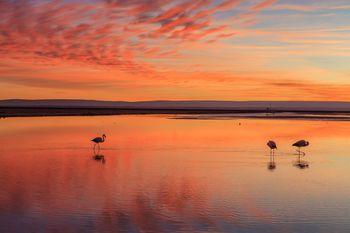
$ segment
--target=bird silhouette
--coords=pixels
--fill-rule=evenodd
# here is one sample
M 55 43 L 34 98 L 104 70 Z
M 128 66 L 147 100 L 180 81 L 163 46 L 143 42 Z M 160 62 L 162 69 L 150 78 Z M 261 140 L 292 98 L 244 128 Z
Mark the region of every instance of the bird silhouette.
M 309 142 L 305 140 L 300 140 L 291 145 L 297 147 L 298 149 L 297 151 L 299 155 L 302 154 L 303 154 L 304 157 L 305 153 L 303 152 L 301 152 L 301 148 L 304 147 L 305 147 L 309 146 Z
M 106 135 L 104 134 L 103 133 L 102 137 L 97 137 L 91 140 L 91 141 L 95 143 L 93 148 L 94 152 L 95 150 L 96 145 L 98 145 L 98 152 L 100 149 L 100 143 L 103 143 L 105 141 Z
M 277 146 L 275 142 L 271 140 L 267 142 L 267 145 L 270 149 L 270 160 L 268 164 L 268 169 L 271 171 L 275 169 L 276 168 L 276 164 L 274 160 L 274 153 L 277 148 Z
M 274 153 L 277 148 L 277 146 L 275 142 L 271 140 L 267 142 L 267 145 L 270 149 L 270 155 L 273 154 L 274 154 Z

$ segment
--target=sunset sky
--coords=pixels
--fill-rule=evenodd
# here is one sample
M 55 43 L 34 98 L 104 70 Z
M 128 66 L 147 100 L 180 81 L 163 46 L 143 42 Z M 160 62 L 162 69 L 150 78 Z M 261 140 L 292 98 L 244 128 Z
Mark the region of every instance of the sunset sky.
M 17 98 L 61 98 L 115 100 L 259 100 L 337 100 L 350 101 L 350 0 L 142 0 L 58 0 L 54 1 L 24 0 L 0 0 L 0 99 Z

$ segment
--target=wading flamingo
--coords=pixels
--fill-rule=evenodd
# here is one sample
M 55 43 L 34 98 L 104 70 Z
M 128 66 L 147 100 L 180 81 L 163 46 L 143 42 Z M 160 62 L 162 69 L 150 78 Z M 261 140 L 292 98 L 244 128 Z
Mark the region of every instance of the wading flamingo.
M 267 142 L 267 146 L 270 148 L 270 160 L 268 164 L 268 169 L 272 171 L 276 168 L 276 164 L 274 160 L 274 153 L 277 148 L 277 146 L 275 142 L 271 140 Z
M 270 154 L 274 154 L 274 153 L 277 148 L 277 146 L 275 142 L 271 140 L 267 142 L 267 145 L 270 149 Z
M 305 140 L 300 140 L 296 142 L 291 146 L 294 146 L 298 148 L 298 150 L 297 150 L 299 155 L 302 154 L 303 154 L 304 157 L 305 153 L 303 152 L 301 152 L 301 147 L 304 147 L 309 146 L 309 142 Z
M 104 134 L 103 133 L 102 137 L 97 137 L 91 140 L 91 141 L 95 143 L 94 146 L 93 150 L 95 151 L 95 148 L 97 144 L 98 146 L 98 150 L 100 150 L 100 143 L 103 143 L 105 141 L 106 135 Z

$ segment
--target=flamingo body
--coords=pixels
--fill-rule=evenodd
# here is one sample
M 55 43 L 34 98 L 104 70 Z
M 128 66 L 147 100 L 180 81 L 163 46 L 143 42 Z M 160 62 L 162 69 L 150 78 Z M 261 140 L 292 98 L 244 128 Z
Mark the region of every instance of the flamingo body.
M 268 140 L 267 146 L 272 150 L 277 149 L 277 146 L 275 142 L 271 140 L 269 142 Z
M 96 143 L 100 143 L 104 142 L 104 138 L 100 137 L 97 137 L 91 140 L 92 141 Z
M 299 147 L 297 148 L 305 147 L 309 145 L 309 142 L 305 140 L 300 140 L 296 142 L 291 146 Z

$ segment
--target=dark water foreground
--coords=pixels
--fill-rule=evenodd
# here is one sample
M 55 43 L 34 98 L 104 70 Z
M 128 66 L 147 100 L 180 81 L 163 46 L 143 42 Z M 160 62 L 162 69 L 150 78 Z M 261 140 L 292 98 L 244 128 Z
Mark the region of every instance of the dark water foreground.
M 240 119 L 222 120 L 204 120 L 170 119 L 176 116 L 100 116 L 92 117 L 10 118 L 0 120 L 0 139 L 2 143 L 0 153 L 0 232 L 138 232 L 328 232 L 350 232 L 350 152 L 350 122 L 328 121 Z M 297 159 L 295 151 L 290 145 L 296 140 L 302 138 L 309 140 L 310 146 L 302 160 L 309 164 L 308 169 L 295 166 Z M 94 160 L 89 139 L 103 133 L 108 136 L 99 154 L 104 156 L 104 160 Z M 265 144 L 270 138 L 278 142 L 278 150 L 274 159 L 275 167 L 271 170 L 269 153 Z

